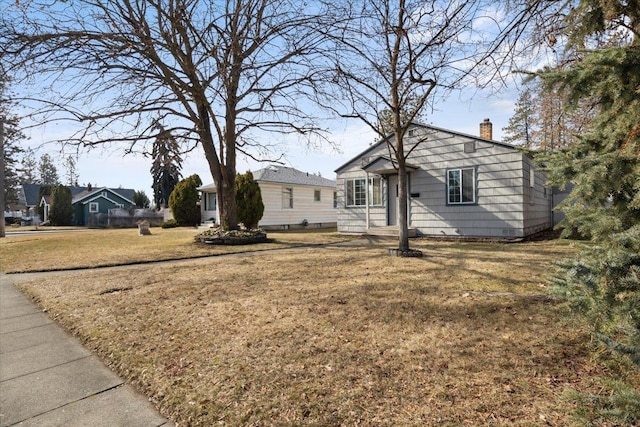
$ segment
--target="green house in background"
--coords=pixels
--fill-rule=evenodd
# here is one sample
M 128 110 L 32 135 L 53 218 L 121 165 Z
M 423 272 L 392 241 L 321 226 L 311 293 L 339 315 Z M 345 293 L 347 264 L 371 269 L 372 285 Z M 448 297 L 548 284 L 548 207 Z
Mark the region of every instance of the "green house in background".
M 135 204 L 132 200 L 134 191 L 129 189 L 112 189 L 105 187 L 83 191 L 73 196 L 72 203 L 74 210 L 74 225 L 92 225 L 92 217 L 96 217 L 102 214 L 107 215 L 110 209 L 121 208 L 128 209 L 132 208 Z
M 135 193 L 134 189 L 112 188 L 103 187 L 99 188 L 94 188 L 90 185 L 86 186 L 67 186 L 72 194 L 73 216 L 72 225 L 91 225 L 90 219 L 102 214 L 107 215 L 109 210 L 120 207 L 128 209 L 134 206 L 133 198 Z M 48 221 L 48 214 L 50 206 L 50 196 L 40 197 L 41 184 L 31 184 L 25 183 L 20 186 L 18 193 L 19 197 L 19 205 L 22 206 L 24 216 L 31 217 L 37 214 L 37 207 L 42 206 L 44 215 L 40 220 L 42 223 Z

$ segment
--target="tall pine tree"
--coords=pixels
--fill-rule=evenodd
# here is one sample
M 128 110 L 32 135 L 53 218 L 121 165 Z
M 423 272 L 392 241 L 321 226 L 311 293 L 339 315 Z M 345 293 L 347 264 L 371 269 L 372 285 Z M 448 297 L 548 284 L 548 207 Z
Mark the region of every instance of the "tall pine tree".
M 516 103 L 513 116 L 509 119 L 508 126 L 504 127 L 505 136 L 503 142 L 520 145 L 527 149 L 533 148 L 533 141 L 532 132 L 533 134 L 536 118 L 536 113 L 534 105 L 534 100 L 531 88 L 525 88 L 520 94 L 518 101 Z
M 39 183 L 45 185 L 57 185 L 60 181 L 57 169 L 55 165 L 51 156 L 45 153 L 40 157 L 40 161 L 38 165 L 39 179 Z
M 151 171 L 153 180 L 152 187 L 154 193 L 153 198 L 156 208 L 169 207 L 169 198 L 174 188 L 181 179 L 181 174 L 182 160 L 178 143 L 174 137 L 158 122 L 156 122 L 156 127 L 159 131 L 153 146 L 152 156 L 153 160 Z
M 37 183 L 38 179 L 37 177 L 38 173 L 38 164 L 36 160 L 35 151 L 31 148 L 27 148 L 22 155 L 20 171 L 20 183 L 32 184 Z
M 6 96 L 8 80 L 2 71 L 0 66 L 0 120 L 3 120 L 3 142 L 2 153 L 4 160 L 3 176 L 4 184 L 4 207 L 14 211 L 19 200 L 17 191 L 20 183 L 18 168 L 18 156 L 24 151 L 18 143 L 24 136 L 19 129 L 18 125 L 19 121 L 18 117 L 12 114 L 9 109 L 11 104 L 6 101 Z
M 64 166 L 66 170 L 65 176 L 67 185 L 72 186 L 77 186 L 78 184 L 79 175 L 77 171 L 76 160 L 71 154 L 65 158 L 64 162 Z
M 527 79 L 524 90 L 520 94 L 514 110 L 514 115 L 510 118 L 507 126 L 503 128 L 505 135 L 503 141 L 532 150 L 549 152 L 563 149 L 572 146 L 575 141 L 575 135 L 585 131 L 593 121 L 594 115 L 594 107 L 592 98 L 587 98 L 570 106 L 568 100 L 568 90 L 557 83 L 546 85 L 535 79 Z
M 582 0 L 569 16 L 570 47 L 580 52 L 580 59 L 567 70 L 543 73 L 543 81 L 549 86 L 559 85 L 568 90 L 569 100 L 575 106 L 588 97 L 596 101 L 598 112 L 588 132 L 581 134 L 574 146 L 549 157 L 549 170 L 552 181 L 558 185 L 571 183 L 575 186 L 563 206 L 566 230 L 574 230 L 592 241 L 574 260 L 565 262 L 561 273 L 555 279 L 557 290 L 589 317 L 596 335 L 610 350 L 623 355 L 640 367 L 640 120 L 640 5 L 638 1 Z M 618 409 L 620 421 L 634 425 L 640 422 L 640 393 L 627 390 L 617 396 L 629 396 Z

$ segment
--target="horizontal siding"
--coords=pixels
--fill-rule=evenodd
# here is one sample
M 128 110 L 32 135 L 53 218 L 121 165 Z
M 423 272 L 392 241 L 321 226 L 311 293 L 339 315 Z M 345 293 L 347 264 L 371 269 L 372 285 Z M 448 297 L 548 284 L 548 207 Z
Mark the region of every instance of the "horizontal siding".
M 407 163 L 418 168 L 410 173 L 410 193 L 417 195 L 410 201 L 410 226 L 417 229 L 419 234 L 429 235 L 491 236 L 502 237 L 523 236 L 529 226 L 538 227 L 544 222 L 545 210 L 541 204 L 525 212 L 524 206 L 528 201 L 528 190 L 524 181 L 524 156 L 517 150 L 476 140 L 476 152 L 464 153 L 464 145 L 469 139 L 462 136 L 451 137 L 443 133 L 432 136 L 430 141 L 423 143 L 413 151 Z M 446 182 L 447 169 L 474 166 L 477 171 L 477 205 L 447 205 Z M 363 162 L 354 161 L 341 170 L 337 180 L 339 200 L 338 223 L 340 231 L 364 231 L 366 227 L 366 208 L 345 208 L 344 203 L 344 180 L 367 176 L 361 169 Z M 374 213 L 373 208 L 369 212 L 369 219 L 372 226 L 386 225 L 386 209 L 382 210 L 383 218 Z M 368 153 L 365 163 L 379 156 L 389 156 L 384 145 Z M 528 213 L 527 224 L 525 228 L 525 217 Z
M 553 226 L 551 189 L 545 189 L 545 185 L 547 180 L 546 174 L 540 172 L 536 170 L 531 159 L 525 158 L 523 171 L 524 171 L 524 184 L 525 195 L 523 207 L 525 217 L 524 226 L 525 234 L 527 235 L 544 230 Z M 532 186 L 530 181 L 531 175 L 530 173 L 532 168 L 534 172 L 534 181 Z M 533 198 L 530 196 L 533 192 Z
M 259 226 L 276 226 L 299 225 L 305 220 L 310 224 L 318 224 L 335 223 L 337 220 L 337 211 L 333 206 L 333 196 L 334 190 L 326 187 L 318 187 L 294 185 L 287 185 L 260 183 L 261 192 L 265 209 L 263 217 L 259 222 Z M 282 204 L 283 198 L 283 188 L 293 188 L 293 208 L 283 208 Z M 321 198 L 320 202 L 314 201 L 314 190 L 321 190 Z

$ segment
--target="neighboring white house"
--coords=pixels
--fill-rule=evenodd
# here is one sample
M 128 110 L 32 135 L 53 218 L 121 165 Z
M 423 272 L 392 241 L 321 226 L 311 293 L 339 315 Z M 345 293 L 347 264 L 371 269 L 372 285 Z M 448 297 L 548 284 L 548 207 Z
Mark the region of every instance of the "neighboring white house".
M 523 237 L 551 227 L 553 223 L 552 211 L 553 199 L 550 188 L 545 186 L 546 175 L 538 170 L 532 159 L 513 146 L 492 140 L 492 125 L 487 118 L 481 125 L 481 138 L 431 126 L 418 124 L 412 125 L 405 136 L 405 152 L 411 152 L 407 161 L 409 171 L 408 206 L 410 234 L 433 236 L 487 237 L 510 238 Z M 337 176 L 338 231 L 362 233 L 397 225 L 398 215 L 397 189 L 398 176 L 384 140 L 375 144 L 336 170 Z
M 283 229 L 303 227 L 323 228 L 336 226 L 336 182 L 332 180 L 297 170 L 293 168 L 273 165 L 253 172 L 254 179 L 258 182 L 265 208 L 263 216 L 258 225 L 264 229 Z M 218 225 L 220 221 L 217 205 L 216 189 L 214 184 L 209 184 L 197 188 L 201 193 L 201 213 L 203 222 L 214 221 Z

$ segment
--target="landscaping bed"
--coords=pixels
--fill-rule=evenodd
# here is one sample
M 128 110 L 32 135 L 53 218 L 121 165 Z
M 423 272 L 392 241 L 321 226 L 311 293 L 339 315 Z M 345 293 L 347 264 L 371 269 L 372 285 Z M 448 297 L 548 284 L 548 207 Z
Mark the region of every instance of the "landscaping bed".
M 220 228 L 212 228 L 201 233 L 195 236 L 194 240 L 199 243 L 214 245 L 241 245 L 262 243 L 266 243 L 272 241 L 267 238 L 267 233 L 259 229 L 255 230 L 224 230 Z

